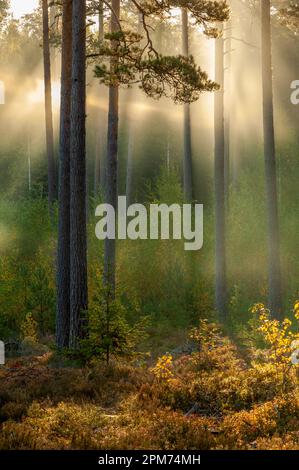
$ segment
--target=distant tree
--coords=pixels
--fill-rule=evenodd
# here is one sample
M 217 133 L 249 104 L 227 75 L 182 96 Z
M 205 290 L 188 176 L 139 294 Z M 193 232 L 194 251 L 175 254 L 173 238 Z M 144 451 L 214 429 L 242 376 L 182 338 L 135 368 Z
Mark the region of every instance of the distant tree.
M 104 157 L 101 153 L 103 146 L 103 129 L 101 125 L 98 131 L 97 130 L 96 143 L 95 163 L 94 174 L 94 192 L 95 196 L 98 194 L 100 186 L 100 182 L 104 180 L 103 175 L 101 173 L 105 171 L 104 168 L 105 167 L 104 162 Z M 104 5 L 102 0 L 98 1 L 98 37 L 99 45 L 101 45 L 104 39 Z
M 132 122 L 132 117 L 129 124 L 128 138 L 127 157 L 126 180 L 126 191 L 127 205 L 129 206 L 132 202 L 133 177 L 133 172 L 134 164 L 133 166 L 134 147 L 134 143 L 135 131 L 134 126 Z
M 280 319 L 282 313 L 282 297 L 281 274 L 279 236 L 278 205 L 276 165 L 275 137 L 274 130 L 273 107 L 273 88 L 272 65 L 271 38 L 271 5 L 270 0 L 261 0 L 261 29 L 262 51 L 262 78 L 263 100 L 263 113 L 264 147 L 265 169 L 268 225 L 268 251 L 269 267 L 268 271 L 269 281 L 269 307 L 273 315 Z
M 5 19 L 7 18 L 9 10 L 9 0 L 0 0 L 0 28 Z
M 193 197 L 193 182 L 192 159 L 192 149 L 191 130 L 190 103 L 184 103 L 184 147 L 183 166 L 184 196 L 186 201 L 191 201 Z M 182 8 L 181 12 L 182 18 L 182 53 L 184 57 L 189 57 L 189 39 L 188 16 L 188 11 L 186 8 Z
M 226 70 L 226 76 L 224 80 L 224 86 L 225 90 L 224 99 L 224 121 L 225 143 L 225 159 L 224 163 L 225 193 L 225 197 L 228 206 L 229 204 L 230 170 L 231 165 L 230 150 L 230 116 L 231 118 L 230 110 L 232 93 L 231 92 L 232 64 L 232 32 L 233 26 L 232 21 L 232 17 L 230 17 L 229 21 L 226 23 L 224 37 L 224 53 L 225 59 L 224 70 Z
M 57 71 L 58 67 L 57 67 L 59 55 L 57 49 L 58 48 L 54 46 L 60 45 L 62 40 L 61 37 L 59 24 L 59 20 L 61 16 L 62 2 L 59 3 L 54 0 L 50 0 L 50 10 L 49 14 L 50 26 L 50 44 L 51 46 L 50 50 L 51 56 L 51 61 L 52 79 L 57 80 L 58 76 L 57 75 Z
M 128 138 L 127 157 L 126 180 L 126 193 L 127 203 L 128 207 L 132 202 L 133 194 L 133 183 L 134 161 L 134 154 L 135 132 L 135 127 L 134 116 L 130 115 L 129 119 L 128 132 Z M 140 12 L 138 15 L 138 27 L 137 31 L 140 36 L 142 32 L 142 18 Z M 130 109 L 130 105 L 133 97 L 131 92 L 128 98 L 129 103 L 128 104 Z
M 299 6 L 298 2 L 292 1 L 286 1 L 282 2 L 274 2 L 279 4 L 276 6 L 279 8 L 278 12 L 278 16 L 281 21 L 283 25 L 287 26 L 288 28 L 296 34 L 298 34 L 299 30 Z
M 54 152 L 53 118 L 52 109 L 51 71 L 50 49 L 49 28 L 49 11 L 48 0 L 42 0 L 43 28 L 43 51 L 44 73 L 45 97 L 45 110 L 46 132 L 46 143 L 48 167 L 48 197 L 50 209 L 56 197 L 56 176 Z
M 58 192 L 59 212 L 58 245 L 57 268 L 57 305 L 56 328 L 56 342 L 59 349 L 67 347 L 69 343 L 70 321 L 70 143 L 71 131 L 70 120 L 71 108 L 72 42 L 72 0 L 63 0 L 62 27 L 62 46 L 61 69 L 61 95 L 60 118 L 60 140 L 59 163 L 59 188 Z
M 161 18 L 173 7 L 185 8 L 191 13 L 194 22 L 202 26 L 206 35 L 215 36 L 218 32 L 212 24 L 216 21 L 223 21 L 228 18 L 229 10 L 225 1 L 218 2 L 210 1 L 199 2 L 195 1 L 188 2 L 184 0 L 164 1 L 159 2 L 153 1 L 142 3 L 132 0 L 141 17 L 142 29 L 142 34 L 124 30 L 120 21 L 120 0 L 113 0 L 111 6 L 111 29 L 110 34 L 106 35 L 101 55 L 110 60 L 110 67 L 102 63 L 96 66 L 95 72 L 102 82 L 109 85 L 109 104 L 107 162 L 107 176 L 105 202 L 110 203 L 116 208 L 117 194 L 117 155 L 118 133 L 118 89 L 121 84 L 128 85 L 138 83 L 142 90 L 149 96 L 157 99 L 163 96 L 172 98 L 174 102 L 187 103 L 197 100 L 202 91 L 212 91 L 216 88 L 216 84 L 208 79 L 207 74 L 197 67 L 192 56 L 164 56 L 155 49 L 151 35 L 150 21 L 154 18 Z M 105 240 L 104 280 L 111 285 L 112 297 L 115 287 L 115 253 L 116 247 L 115 240 Z M 145 41 L 141 44 L 144 35 Z
M 105 191 L 105 202 L 117 209 L 117 168 L 118 144 L 119 92 L 119 88 L 116 80 L 109 85 L 109 100 L 108 123 L 108 132 L 107 159 Z M 109 284 L 108 289 L 112 294 L 114 298 L 115 282 L 115 263 L 116 257 L 115 240 L 107 239 L 105 241 L 104 266 L 104 277 L 105 283 Z M 111 57 L 110 66 L 110 73 L 115 74 L 118 65 L 117 52 L 117 41 L 113 38 L 120 33 L 120 25 L 119 21 L 120 13 L 120 0 L 112 0 L 111 5 L 112 12 L 111 17 L 111 23 L 110 30 L 112 39 L 111 44 L 112 51 L 117 54 Z
M 86 0 L 73 0 L 72 25 L 72 81 L 71 104 L 71 130 L 70 153 L 70 337 L 69 341 L 70 347 L 74 348 L 78 346 L 78 341 L 85 335 L 84 316 L 88 306 L 87 271 L 87 245 L 86 222 Z
M 227 315 L 226 282 L 226 243 L 225 236 L 226 232 L 225 225 L 225 169 L 225 139 L 224 116 L 224 40 L 222 34 L 215 41 L 215 79 L 221 88 L 215 92 L 214 101 L 214 132 L 215 140 L 214 147 L 215 151 L 214 160 L 215 201 L 215 238 L 216 236 L 215 257 L 216 262 L 215 271 L 216 275 L 215 284 L 215 305 L 221 319 L 225 320 Z M 218 28 L 223 30 L 222 25 Z

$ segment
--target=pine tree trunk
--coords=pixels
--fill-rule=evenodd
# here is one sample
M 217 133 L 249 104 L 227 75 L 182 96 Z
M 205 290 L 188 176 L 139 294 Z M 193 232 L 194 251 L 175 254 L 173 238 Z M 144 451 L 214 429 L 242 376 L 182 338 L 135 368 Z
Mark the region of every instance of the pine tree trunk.
M 96 143 L 95 148 L 95 152 L 94 173 L 94 195 L 96 198 L 99 192 L 100 184 L 100 166 L 101 168 L 100 159 L 101 161 L 102 140 L 100 134 L 99 136 L 97 130 L 95 133 L 95 139 Z
M 117 183 L 118 163 L 118 132 L 119 110 L 119 90 L 118 85 L 110 85 L 109 90 L 109 103 L 108 126 L 107 165 L 106 175 L 107 177 L 105 188 L 105 202 L 112 205 L 117 212 L 117 201 L 118 187 Z M 105 240 L 104 265 L 104 281 L 108 288 L 109 295 L 114 298 L 115 292 L 115 280 L 116 258 L 116 241 L 107 239 Z M 119 32 L 119 26 L 118 21 L 120 13 L 120 0 L 112 0 L 111 27 L 111 33 Z M 111 70 L 116 65 L 113 59 L 111 61 Z
M 128 146 L 127 162 L 126 181 L 126 190 L 127 206 L 129 206 L 132 202 L 132 187 L 133 171 L 133 167 L 134 145 L 134 125 L 131 120 L 129 125 Z
M 191 127 L 190 104 L 184 104 L 184 146 L 183 169 L 183 178 L 184 196 L 186 201 L 192 201 L 193 197 L 192 164 L 192 150 Z M 188 23 L 188 12 L 186 8 L 182 8 L 182 51 L 183 55 L 187 57 L 189 54 L 189 46 Z
M 55 3 L 50 2 L 51 7 L 50 10 L 50 31 L 54 31 L 53 32 L 56 37 L 58 34 L 57 20 L 56 16 L 57 12 L 57 7 Z M 54 81 L 58 78 L 57 75 L 57 49 L 55 46 L 51 46 L 53 47 L 50 47 L 50 54 L 51 66 L 52 78 Z
M 88 304 L 87 281 L 87 245 L 86 222 L 86 130 L 85 126 L 86 112 L 86 0 L 73 0 L 72 28 L 73 32 L 72 43 L 72 80 L 71 109 L 70 182 L 70 268 L 71 272 L 70 285 L 70 348 L 78 347 L 78 340 L 85 336 L 84 313 L 87 309 Z
M 96 150 L 95 157 L 94 180 L 94 195 L 97 196 L 100 188 L 100 181 L 103 181 L 102 174 L 101 174 L 104 169 L 104 155 L 102 155 L 103 145 L 103 130 L 101 125 L 99 130 L 99 134 L 96 138 Z M 104 39 L 104 16 L 103 3 L 101 0 L 99 3 L 99 12 L 98 16 L 99 26 L 98 36 L 100 44 Z M 102 116 L 102 111 L 100 111 L 100 112 Z
M 167 137 L 167 141 L 166 158 L 166 165 L 167 173 L 169 176 L 170 172 L 170 165 L 170 139 L 169 132 L 168 130 Z
M 272 313 L 275 317 L 280 318 L 282 314 L 282 297 L 280 258 L 279 239 L 278 204 L 277 189 L 276 161 L 275 146 L 274 126 L 273 109 L 273 90 L 272 67 L 271 40 L 271 25 L 270 0 L 261 0 L 261 7 L 262 43 L 262 71 L 263 93 L 263 117 L 264 139 L 264 150 L 267 206 L 268 224 L 268 242 L 269 270 L 268 274 L 269 278 L 269 307 Z
M 59 349 L 67 347 L 69 342 L 70 318 L 70 134 L 71 90 L 72 82 L 71 78 L 72 72 L 72 0 L 63 0 L 62 38 L 61 79 L 61 97 L 60 120 L 60 153 L 59 176 L 59 189 L 58 193 L 59 205 L 58 249 L 57 266 L 57 305 L 56 328 L 56 344 Z
M 226 294 L 226 257 L 225 234 L 225 148 L 224 125 L 224 41 L 222 37 L 215 40 L 215 81 L 221 86 L 220 90 L 215 92 L 214 97 L 214 117 L 215 139 L 215 160 L 214 164 L 215 178 L 215 234 L 216 238 L 215 255 L 215 272 L 216 276 L 215 281 L 215 305 L 220 317 L 222 321 L 226 319 L 227 315 Z
M 51 79 L 50 43 L 49 36 L 49 21 L 48 0 L 42 0 L 43 24 L 43 50 L 44 72 L 45 100 L 45 113 L 46 135 L 47 158 L 48 166 L 48 197 L 50 209 L 52 211 L 52 205 L 56 197 L 56 173 L 55 169 L 54 146 L 53 125 L 52 102 Z
M 229 194 L 230 184 L 230 115 L 231 93 L 231 69 L 232 63 L 231 59 L 232 51 L 231 52 L 232 44 L 232 20 L 230 19 L 226 25 L 225 43 L 226 65 L 226 78 L 224 86 L 225 88 L 224 112 L 225 148 L 225 168 L 224 172 L 225 178 L 225 194 L 227 205 L 228 205 Z
M 128 144 L 127 158 L 126 179 L 126 189 L 127 207 L 132 203 L 133 195 L 133 184 L 134 162 L 134 151 L 135 131 L 135 127 L 136 123 L 135 122 L 130 115 L 130 104 L 132 103 L 134 90 L 130 89 L 129 92 L 128 97 L 129 119 Z M 138 10 L 138 26 L 137 33 L 142 37 L 142 15 Z M 141 41 L 141 46 L 143 45 L 144 41 Z

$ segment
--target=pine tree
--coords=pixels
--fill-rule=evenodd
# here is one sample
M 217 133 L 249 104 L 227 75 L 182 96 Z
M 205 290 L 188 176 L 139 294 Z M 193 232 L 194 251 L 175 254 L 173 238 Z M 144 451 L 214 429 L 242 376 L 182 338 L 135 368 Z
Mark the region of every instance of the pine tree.
M 7 18 L 9 10 L 9 1 L 7 0 L 0 0 L 0 28 L 6 18 Z
M 56 197 L 56 172 L 55 168 L 54 145 L 53 123 L 52 102 L 51 77 L 50 43 L 49 34 L 49 21 L 48 0 L 42 0 L 43 26 L 43 50 L 44 72 L 45 98 L 45 111 L 46 133 L 46 143 L 48 167 L 48 196 L 50 211 L 52 210 L 52 205 Z
M 87 271 L 87 244 L 86 221 L 86 121 L 86 0 L 73 0 L 72 25 L 72 81 L 71 104 L 71 130 L 70 153 L 70 336 L 69 343 L 72 348 L 77 347 L 79 339 L 83 337 L 85 333 L 84 316 L 88 306 Z
M 107 148 L 107 164 L 106 173 L 105 196 L 105 202 L 112 205 L 116 212 L 117 208 L 117 184 L 118 162 L 118 135 L 119 105 L 119 88 L 117 82 L 109 84 L 109 100 Z M 104 267 L 104 280 L 106 285 L 114 298 L 115 284 L 116 241 L 112 239 L 105 239 Z M 120 0 L 112 0 L 111 6 L 112 10 L 111 17 L 111 33 L 112 37 L 120 31 L 119 23 L 120 9 Z M 110 63 L 110 71 L 113 75 L 117 66 L 117 58 L 112 57 Z M 111 44 L 112 50 L 117 48 L 117 42 L 112 39 Z
M 104 182 L 104 174 L 105 170 L 104 159 L 104 155 L 102 155 L 103 145 L 103 130 L 102 125 L 97 132 L 96 139 L 95 166 L 94 171 L 94 195 L 97 196 L 100 186 L 102 190 L 104 188 L 100 185 L 100 181 Z M 104 13 L 103 2 L 104 1 L 100 0 L 98 6 L 98 24 L 99 22 L 98 31 L 98 39 L 100 46 L 104 39 Z
M 201 25 L 208 36 L 215 36 L 217 31 L 213 24 L 216 21 L 223 21 L 228 18 L 229 10 L 226 2 L 200 2 L 192 1 L 187 4 L 184 0 L 168 3 L 147 2 L 145 4 L 132 0 L 139 13 L 142 27 L 141 34 L 123 30 L 120 21 L 120 0 L 114 0 L 111 5 L 111 31 L 104 42 L 101 55 L 110 61 L 110 69 L 103 63 L 96 66 L 95 73 L 103 83 L 109 84 L 108 146 L 107 157 L 107 173 L 105 197 L 105 202 L 116 208 L 117 194 L 117 157 L 118 135 L 118 89 L 121 84 L 128 85 L 135 83 L 139 83 L 141 89 L 149 96 L 157 99 L 163 96 L 172 98 L 174 102 L 185 103 L 190 103 L 196 100 L 203 91 L 214 91 L 217 85 L 208 78 L 207 74 L 197 67 L 192 56 L 166 56 L 158 53 L 154 47 L 150 32 L 149 22 L 153 17 L 162 19 L 164 13 L 172 6 L 184 8 L 190 12 L 195 22 Z M 115 240 L 105 239 L 104 280 L 110 287 L 113 298 L 115 287 L 116 245 Z M 92 54 L 93 58 L 99 54 Z M 189 183 L 189 188 L 193 186 Z
M 272 66 L 271 39 L 271 7 L 270 0 L 261 0 L 261 28 L 262 50 L 262 76 L 263 98 L 263 118 L 264 140 L 265 175 L 266 181 L 266 193 L 268 224 L 268 260 L 269 266 L 268 270 L 269 284 L 269 308 L 274 316 L 280 318 L 282 313 L 282 297 L 281 274 L 280 258 L 279 235 L 278 204 L 277 188 L 276 159 L 275 143 L 273 109 L 273 89 Z
M 226 269 L 225 210 L 225 145 L 224 122 L 224 40 L 222 35 L 215 40 L 215 79 L 221 88 L 214 94 L 214 122 L 215 144 L 214 178 L 215 180 L 215 238 L 216 236 L 215 257 L 216 262 L 215 271 L 216 275 L 215 284 L 215 305 L 221 319 L 225 320 L 227 315 L 226 282 Z
M 190 202 L 193 198 L 193 183 L 192 178 L 193 174 L 192 167 L 192 151 L 191 128 L 190 103 L 184 103 L 184 146 L 183 169 L 184 193 L 185 200 Z M 189 42 L 188 19 L 188 12 L 186 8 L 182 8 L 182 51 L 184 57 L 189 57 Z
M 61 96 L 60 119 L 60 151 L 59 174 L 59 190 L 58 194 L 59 204 L 58 254 L 57 259 L 57 305 L 56 328 L 56 344 L 59 349 L 67 347 L 69 343 L 70 317 L 70 140 L 71 132 L 70 123 L 71 101 L 71 88 L 72 82 L 71 78 L 72 68 L 72 0 L 63 0 L 62 27 L 62 47 L 61 70 Z

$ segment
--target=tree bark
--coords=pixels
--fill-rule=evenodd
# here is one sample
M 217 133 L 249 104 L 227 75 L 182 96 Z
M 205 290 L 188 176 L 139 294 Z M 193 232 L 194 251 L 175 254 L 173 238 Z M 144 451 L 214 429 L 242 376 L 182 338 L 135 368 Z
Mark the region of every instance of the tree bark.
M 262 64 L 263 110 L 264 148 L 266 188 L 267 213 L 268 219 L 268 265 L 269 287 L 269 307 L 274 317 L 280 318 L 282 314 L 282 296 L 279 235 L 278 206 L 276 164 L 275 139 L 274 129 L 273 106 L 273 90 L 272 67 L 271 40 L 271 15 L 270 11 L 271 7 L 270 0 L 261 0 L 261 7 Z
M 184 104 L 184 147 L 183 170 L 183 180 L 184 196 L 186 201 L 192 201 L 193 197 L 193 179 L 192 164 L 192 148 L 191 127 L 190 104 Z M 182 52 L 184 56 L 188 57 L 189 53 L 189 46 L 188 23 L 188 12 L 186 8 L 182 8 Z
M 135 134 L 135 130 L 136 122 L 132 119 L 130 111 L 130 104 L 132 104 L 134 96 L 134 90 L 129 90 L 128 95 L 129 120 L 128 139 L 127 161 L 126 176 L 126 190 L 127 206 L 131 205 L 133 198 L 133 189 L 134 167 L 134 152 Z M 138 10 L 138 24 L 137 33 L 142 37 L 142 15 Z M 143 45 L 144 41 L 141 39 L 141 46 Z
M 118 187 L 117 183 L 118 163 L 118 132 L 119 110 L 119 88 L 117 84 L 114 84 L 109 86 L 109 102 L 108 125 L 107 164 L 106 174 L 107 178 L 105 188 L 105 202 L 112 205 L 114 208 L 116 214 L 117 208 L 117 199 Z M 104 267 L 104 281 L 108 288 L 109 295 L 114 298 L 115 292 L 115 280 L 116 258 L 116 241 L 107 239 L 105 240 Z M 119 25 L 118 21 L 120 13 L 120 0 L 112 0 L 111 27 L 111 33 L 119 32 Z M 116 66 L 115 59 L 111 59 L 111 69 Z M 112 41 L 112 48 L 114 45 L 114 41 Z
M 225 146 L 224 123 L 224 39 L 221 37 L 215 40 L 215 80 L 220 86 L 220 90 L 215 92 L 214 99 L 214 118 L 215 140 L 215 159 L 214 163 L 215 181 L 215 235 L 216 239 L 215 248 L 215 305 L 220 317 L 223 322 L 227 318 L 226 280 L 226 251 L 225 228 Z
M 57 5 L 54 3 L 51 4 L 50 13 L 50 32 L 52 32 L 56 37 L 58 34 L 58 28 L 56 15 L 57 13 Z M 57 52 L 58 52 L 56 47 L 52 45 L 50 49 L 51 70 L 52 72 L 52 79 L 56 80 L 58 78 L 57 75 Z
M 71 109 L 70 182 L 70 268 L 71 272 L 70 283 L 70 347 L 74 348 L 78 347 L 78 340 L 85 336 L 84 313 L 87 309 L 88 305 L 87 274 L 87 245 L 86 220 L 86 114 L 86 0 L 73 0 L 72 28 L 73 32 L 72 43 L 72 80 Z
M 70 126 L 72 73 L 72 0 L 63 0 L 62 36 L 61 80 L 60 134 L 59 190 L 58 192 L 59 210 L 58 243 L 57 270 L 57 302 L 56 325 L 56 342 L 58 349 L 67 348 L 69 343 L 70 319 L 70 140 L 71 130 Z
M 42 0 L 43 26 L 43 51 L 44 73 L 45 99 L 45 113 L 46 135 L 47 160 L 48 164 L 48 197 L 50 209 L 52 209 L 52 205 L 56 197 L 56 173 L 55 168 L 54 147 L 53 124 L 52 102 L 51 79 L 50 41 L 49 38 L 49 21 L 48 0 Z
M 97 131 L 95 131 L 95 142 L 96 140 L 95 147 L 95 152 L 94 173 L 94 196 L 97 197 L 99 192 L 100 186 L 101 162 L 100 164 L 101 157 L 102 143 L 102 141 L 101 135 L 100 134 L 99 136 Z
M 102 155 L 103 145 L 103 130 L 101 125 L 99 133 L 96 138 L 96 150 L 95 157 L 94 180 L 94 195 L 97 196 L 100 188 L 100 182 L 103 182 L 102 171 L 105 172 L 104 168 L 105 166 L 104 155 Z M 104 39 L 104 17 L 103 2 L 100 0 L 99 4 L 98 15 L 99 27 L 98 36 L 100 44 Z M 99 112 L 102 116 L 102 111 Z M 100 115 L 101 119 L 102 121 L 102 117 Z M 102 191 L 104 189 L 101 187 Z
M 226 78 L 224 86 L 225 97 L 224 104 L 225 107 L 224 112 L 224 120 L 225 142 L 225 167 L 224 171 L 225 181 L 225 192 L 226 202 L 228 206 L 230 183 L 230 121 L 231 87 L 231 68 L 232 64 L 231 57 L 232 39 L 231 41 L 232 33 L 232 20 L 230 19 L 226 25 L 225 43 L 226 65 Z
M 132 119 L 129 124 L 128 146 L 127 162 L 126 181 L 126 190 L 127 206 L 128 206 L 132 203 L 132 199 L 133 167 L 134 145 L 134 125 L 132 121 Z

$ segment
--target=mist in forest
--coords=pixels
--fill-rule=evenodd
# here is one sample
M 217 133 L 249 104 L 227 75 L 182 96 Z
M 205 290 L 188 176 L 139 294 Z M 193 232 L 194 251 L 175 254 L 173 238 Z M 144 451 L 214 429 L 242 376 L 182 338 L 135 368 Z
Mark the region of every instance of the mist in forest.
M 250 11 L 248 6 L 236 1 L 232 15 L 232 25 L 226 24 L 225 41 L 231 50 L 226 52 L 225 84 L 226 106 L 230 122 L 230 145 L 232 153 L 232 172 L 242 171 L 251 160 L 250 156 L 253 151 L 260 152 L 262 137 L 260 46 L 259 21 L 257 11 Z M 1 79 L 5 87 L 5 106 L 1 108 L 2 119 L 6 127 L 3 133 L 2 148 L 5 143 L 5 137 L 23 147 L 28 147 L 24 132 L 32 141 L 32 156 L 39 161 L 38 154 L 42 153 L 42 147 L 44 139 L 43 110 L 43 77 L 41 44 L 34 40 L 27 40 L 22 46 L 22 60 L 16 46 L 15 56 L 20 60 L 9 60 L 3 57 L 4 61 Z M 182 128 L 182 106 L 173 104 L 168 100 L 164 99 L 157 101 L 148 98 L 134 86 L 131 90 L 121 89 L 120 124 L 120 132 L 124 141 L 119 152 L 126 158 L 126 144 L 131 122 L 137 124 L 138 143 L 135 153 L 137 165 L 149 160 L 144 153 L 148 140 L 155 144 L 149 156 L 154 160 L 156 170 L 167 158 L 169 148 L 172 161 L 179 165 L 181 160 Z M 290 103 L 290 82 L 296 79 L 293 56 L 288 58 L 285 52 L 294 39 L 285 32 L 274 26 L 274 69 L 283 70 L 283 74 L 274 74 L 275 97 L 277 106 L 275 120 L 279 141 L 290 138 L 295 128 L 296 109 Z M 205 198 L 205 186 L 207 178 L 200 178 L 200 172 L 204 171 L 206 176 L 210 176 L 213 156 L 213 93 L 203 93 L 197 102 L 192 104 L 192 140 L 196 178 L 199 199 Z M 93 75 L 93 65 L 89 65 L 88 73 L 87 101 L 88 105 L 88 153 L 92 161 L 98 132 L 107 127 L 107 91 Z M 198 27 L 192 26 L 190 36 L 190 51 L 201 68 L 206 71 L 212 80 L 214 75 L 214 41 L 205 37 Z M 52 90 L 56 141 L 58 128 L 60 63 L 61 59 L 59 50 L 53 50 Z M 176 42 L 167 37 L 163 38 L 167 54 L 180 53 L 180 34 L 179 30 L 180 14 L 177 10 L 173 16 L 173 22 L 177 25 Z M 12 34 L 10 40 L 18 42 L 20 33 Z M 153 131 L 157 127 L 154 139 L 144 131 Z M 22 27 L 22 18 L 14 27 L 19 31 Z
M 299 76 L 299 4 L 291 0 L 131 0 L 25 0 L 0 1 L 0 450 L 98 450 L 98 464 L 115 463 L 113 453 L 103 449 L 127 450 L 162 449 L 171 458 L 178 449 L 200 450 L 294 450 L 299 448 L 299 348 L 299 293 L 298 116 Z M 173 463 L 183 463 L 180 452 Z
M 230 158 L 227 179 L 227 266 L 228 302 L 236 296 L 245 313 L 252 302 L 267 295 L 267 240 L 263 145 L 261 23 L 258 1 L 252 6 L 240 1 L 231 1 L 231 17 L 223 25 L 224 61 L 224 102 L 225 158 Z M 41 12 L 36 10 L 30 14 L 9 20 L 3 37 L 1 79 L 5 92 L 5 104 L 1 105 L 1 192 L 4 203 L 3 211 L 9 210 L 9 203 L 32 198 L 45 198 L 47 194 L 47 165 L 45 155 L 45 126 L 43 60 L 42 47 Z M 166 199 L 168 203 L 182 201 L 184 138 L 184 104 L 176 104 L 163 96 L 159 101 L 147 96 L 137 85 L 120 87 L 118 142 L 118 195 L 125 195 L 130 185 L 130 202 L 146 202 Z M 272 10 L 272 35 L 275 140 L 277 152 L 277 176 L 281 223 L 281 244 L 283 273 L 297 273 L 298 267 L 290 255 L 296 247 L 296 212 L 290 214 L 292 189 L 296 187 L 297 109 L 290 101 L 290 83 L 296 79 L 297 50 L 296 45 L 297 37 L 276 18 L 276 10 Z M 215 92 L 204 92 L 190 107 L 194 201 L 204 204 L 205 222 L 204 248 L 197 255 L 198 284 L 212 288 L 215 273 L 214 258 L 214 102 Z M 100 83 L 94 72 L 96 60 L 88 60 L 86 74 L 86 130 L 87 203 L 89 230 L 91 234 L 96 221 L 92 209 L 105 198 L 102 184 L 107 154 L 107 140 L 109 97 L 108 87 Z M 211 80 L 215 79 L 215 39 L 207 37 L 200 26 L 189 20 L 189 52 Z M 154 45 L 165 55 L 182 54 L 181 11 L 174 8 L 168 26 L 155 25 L 152 32 Z M 52 101 L 55 161 L 58 168 L 59 148 L 61 45 L 55 45 L 53 40 L 50 47 L 52 83 Z M 14 226 L 9 216 L 4 216 L 1 225 L 1 251 L 6 252 L 15 236 L 21 241 L 26 235 L 22 226 Z M 50 31 L 52 35 L 61 28 L 61 15 L 51 16 L 50 10 Z M 88 31 L 89 35 L 98 35 L 99 24 L 97 16 L 92 16 Z M 284 301 L 296 295 L 296 283 L 290 280 Z M 109 25 L 109 13 L 106 8 L 103 16 L 106 31 Z M 96 253 L 96 240 L 91 236 L 91 253 Z M 291 168 L 287 183 L 284 177 Z

